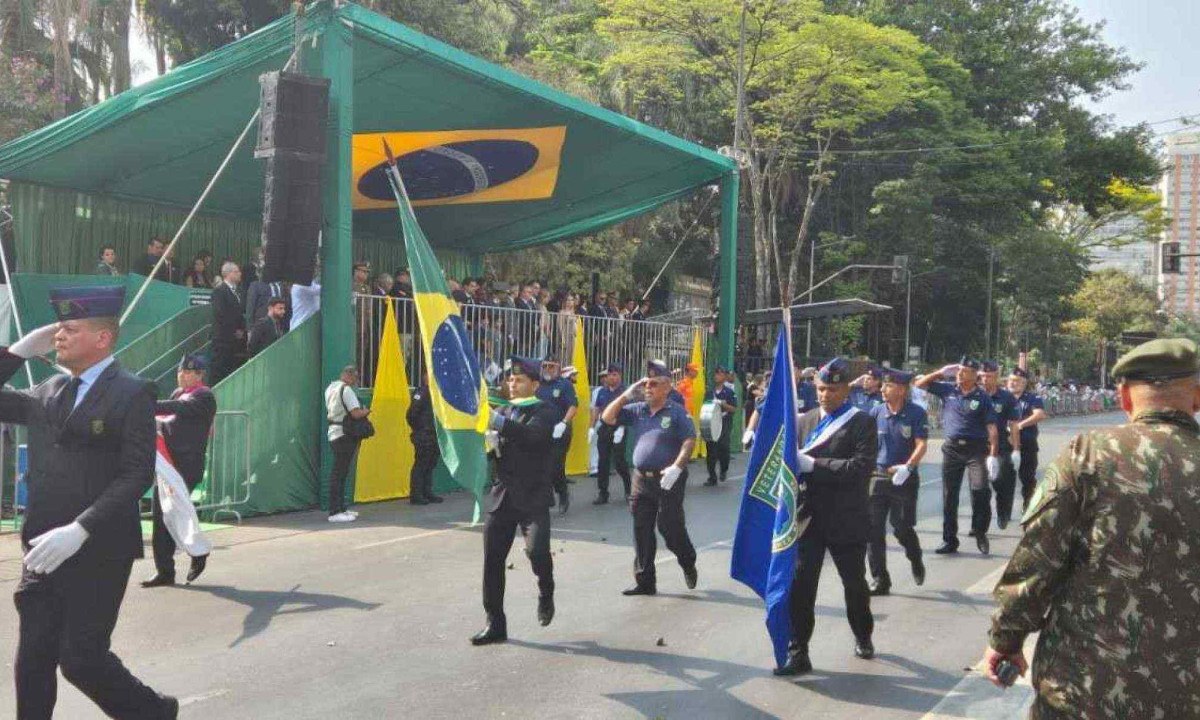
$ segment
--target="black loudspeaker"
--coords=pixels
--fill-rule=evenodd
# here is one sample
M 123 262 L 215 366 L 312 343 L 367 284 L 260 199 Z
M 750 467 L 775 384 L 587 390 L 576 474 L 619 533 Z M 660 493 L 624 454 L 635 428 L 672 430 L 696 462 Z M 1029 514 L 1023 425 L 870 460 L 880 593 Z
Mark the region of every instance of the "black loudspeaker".
M 272 72 L 260 75 L 260 110 L 259 134 L 255 154 L 256 158 L 270 158 L 282 154 L 315 161 L 323 161 L 326 150 L 326 123 L 328 112 L 330 79 L 283 72 Z
M 312 283 L 322 224 L 321 169 L 325 154 L 326 121 L 328 110 L 329 80 L 291 73 L 273 72 L 260 76 L 261 117 L 255 157 L 267 159 L 264 187 L 262 235 L 264 254 L 263 280 L 268 282 L 285 281 L 307 285 Z

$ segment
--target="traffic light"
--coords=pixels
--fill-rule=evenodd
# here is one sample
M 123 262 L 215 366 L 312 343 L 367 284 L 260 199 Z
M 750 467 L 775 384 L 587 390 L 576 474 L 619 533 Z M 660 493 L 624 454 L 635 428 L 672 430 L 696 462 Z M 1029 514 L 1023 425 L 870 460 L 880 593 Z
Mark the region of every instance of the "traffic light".
M 896 255 L 893 257 L 892 284 L 900 284 L 904 283 L 908 269 L 909 256 L 905 255 Z
M 1160 244 L 1161 256 L 1161 266 L 1163 274 L 1179 274 L 1181 270 L 1180 243 L 1176 241 L 1165 241 Z

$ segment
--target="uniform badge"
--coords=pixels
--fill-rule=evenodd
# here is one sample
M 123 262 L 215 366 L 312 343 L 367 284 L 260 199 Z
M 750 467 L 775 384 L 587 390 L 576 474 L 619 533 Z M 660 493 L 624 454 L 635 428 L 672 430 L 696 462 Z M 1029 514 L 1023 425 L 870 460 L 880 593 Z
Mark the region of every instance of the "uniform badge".
M 661 428 L 665 430 L 669 428 L 671 424 L 671 417 L 663 417 L 660 422 Z
M 552 393 L 553 398 L 559 398 L 561 394 L 561 390 L 557 388 L 555 388 Z
M 102 435 L 105 430 L 105 425 L 103 420 L 99 419 L 95 419 L 91 421 L 90 426 L 92 435 Z
M 971 400 L 969 404 L 970 410 L 975 410 L 979 408 L 980 404 L 978 400 Z
M 993 405 L 995 413 L 1002 413 L 1003 411 L 1003 404 L 1001 403 L 994 403 Z
M 912 433 L 912 428 L 904 424 L 901 428 L 901 434 L 904 439 L 911 439 Z

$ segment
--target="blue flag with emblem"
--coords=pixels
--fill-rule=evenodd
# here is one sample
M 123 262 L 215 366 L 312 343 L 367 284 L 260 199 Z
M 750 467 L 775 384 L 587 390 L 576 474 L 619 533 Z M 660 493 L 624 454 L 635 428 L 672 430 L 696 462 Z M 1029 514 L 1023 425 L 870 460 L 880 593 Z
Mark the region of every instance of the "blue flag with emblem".
M 801 492 L 797 452 L 796 403 L 791 359 L 785 329 L 780 327 L 772 375 L 759 415 L 759 421 L 745 478 L 741 507 L 734 539 L 731 564 L 731 577 L 747 585 L 765 600 L 766 622 L 778 666 L 785 665 L 788 645 L 792 635 L 789 608 L 789 600 L 797 553 L 797 541 L 803 529 L 797 518 L 797 507 Z

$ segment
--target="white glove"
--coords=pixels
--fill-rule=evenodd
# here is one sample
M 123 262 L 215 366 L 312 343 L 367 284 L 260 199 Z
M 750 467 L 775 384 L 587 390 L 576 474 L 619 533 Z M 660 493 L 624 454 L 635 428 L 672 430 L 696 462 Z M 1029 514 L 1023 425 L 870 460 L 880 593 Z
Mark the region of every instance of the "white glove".
M 663 470 L 660 485 L 663 491 L 670 491 L 671 489 L 679 479 L 683 473 L 682 469 L 675 465 L 672 465 Z
M 622 395 L 622 397 L 629 401 L 634 399 L 638 390 L 647 382 L 648 378 L 644 377 L 630 385 Z
M 742 443 L 744 447 L 749 446 L 752 444 L 755 437 L 755 432 L 752 430 L 745 430 L 742 437 Z
M 1011 453 L 1010 458 L 1011 462 L 1015 470 L 1019 470 L 1021 462 L 1021 454 L 1019 450 L 1015 450 Z
M 798 460 L 801 472 L 806 473 L 811 472 L 815 466 L 815 462 L 813 458 L 801 451 L 798 455 Z
M 892 468 L 893 472 L 891 479 L 892 484 L 897 487 L 901 486 L 907 481 L 911 474 L 910 466 L 904 465 L 897 465 Z
M 613 438 L 613 443 L 615 444 L 620 443 L 623 439 L 625 431 L 624 426 L 620 426 L 614 431 Z
M 24 564 L 32 572 L 40 574 L 49 574 L 56 570 L 60 565 L 79 551 L 89 536 L 88 531 L 76 521 L 67 525 L 53 529 L 30 540 L 29 543 L 32 549 L 25 555 Z
M 497 430 L 487 430 L 484 434 L 486 452 L 499 452 L 499 435 Z
M 31 331 L 18 340 L 8 348 L 10 353 L 26 359 L 39 356 L 44 356 L 54 349 L 54 337 L 58 331 L 59 323 L 52 323 Z
M 497 431 L 501 429 L 505 420 L 504 416 L 495 409 L 491 409 L 490 411 L 488 427 L 493 431 Z
M 998 479 L 1000 471 L 1000 465 L 999 458 L 995 456 L 988 456 L 986 459 L 986 464 L 988 480 L 993 482 Z
M 597 430 L 593 427 L 589 428 L 588 435 L 588 441 L 589 445 L 595 445 L 597 438 Z
M 559 422 L 554 426 L 552 434 L 553 439 L 558 439 L 562 438 L 566 431 L 568 427 L 565 422 Z

